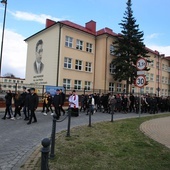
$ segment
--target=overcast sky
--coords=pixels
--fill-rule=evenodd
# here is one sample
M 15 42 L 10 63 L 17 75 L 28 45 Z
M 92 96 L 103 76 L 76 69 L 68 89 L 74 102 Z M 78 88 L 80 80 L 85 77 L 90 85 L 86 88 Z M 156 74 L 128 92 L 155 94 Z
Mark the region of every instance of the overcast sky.
M 6 73 L 12 73 L 18 77 L 25 78 L 26 55 L 27 51 L 27 46 L 24 40 L 26 38 L 45 28 L 45 22 L 47 18 L 57 21 L 62 20 L 69 20 L 78 24 L 84 26 L 86 22 L 92 20 L 96 21 L 97 25 L 97 30 L 107 27 L 111 28 L 115 33 L 120 33 L 121 31 L 119 24 L 123 18 L 126 8 L 126 4 L 127 0 L 71 0 L 73 1 L 65 0 L 50 0 L 46 1 L 34 0 L 8 0 L 6 22 L 4 42 L 4 47 L 2 61 L 2 71 L 1 75 L 4 75 Z M 170 24 L 169 20 L 170 16 L 169 8 L 170 4 L 170 0 L 132 0 L 132 6 L 133 14 L 139 25 L 139 29 L 144 32 L 144 42 L 146 46 L 163 54 L 170 57 L 170 35 L 169 30 Z M 4 10 L 4 6 L 0 3 L 0 39 L 2 32 L 2 27 Z

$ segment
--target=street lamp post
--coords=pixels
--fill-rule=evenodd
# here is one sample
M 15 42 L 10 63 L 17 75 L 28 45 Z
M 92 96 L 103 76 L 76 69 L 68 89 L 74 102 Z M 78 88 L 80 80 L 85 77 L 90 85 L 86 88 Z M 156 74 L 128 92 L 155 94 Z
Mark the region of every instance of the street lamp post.
M 3 24 L 2 33 L 1 47 L 0 60 L 0 77 L 1 75 L 1 69 L 2 65 L 1 67 L 2 63 L 2 60 L 3 48 L 4 34 L 5 27 L 6 15 L 7 4 L 7 0 L 1 0 L 1 3 L 5 5 L 4 14 Z

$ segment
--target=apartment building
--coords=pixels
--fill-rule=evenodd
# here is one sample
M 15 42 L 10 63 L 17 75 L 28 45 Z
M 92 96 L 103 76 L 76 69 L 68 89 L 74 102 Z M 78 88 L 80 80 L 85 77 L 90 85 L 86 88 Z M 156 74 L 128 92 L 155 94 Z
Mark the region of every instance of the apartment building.
M 47 19 L 45 29 L 44 29 L 29 37 L 25 40 L 28 44 L 27 53 L 26 78 L 25 82 L 28 84 L 49 85 L 56 86 L 65 86 L 67 90 L 76 89 L 76 90 L 97 91 L 121 93 L 126 90 L 125 82 L 116 82 L 113 80 L 114 66 L 110 64 L 114 57 L 114 47 L 112 44 L 115 40 L 118 34 L 114 33 L 110 28 L 106 28 L 96 31 L 96 22 L 92 21 L 87 22 L 84 27 L 69 21 L 61 21 L 57 22 Z M 148 85 L 141 89 L 142 92 L 147 93 L 154 93 L 166 96 L 170 93 L 170 81 L 169 83 L 170 75 L 170 58 L 164 56 L 160 56 L 159 52 L 148 49 L 151 63 L 149 63 L 150 71 L 146 74 L 146 78 L 149 83 Z M 132 85 L 130 91 L 138 92 L 139 89 Z

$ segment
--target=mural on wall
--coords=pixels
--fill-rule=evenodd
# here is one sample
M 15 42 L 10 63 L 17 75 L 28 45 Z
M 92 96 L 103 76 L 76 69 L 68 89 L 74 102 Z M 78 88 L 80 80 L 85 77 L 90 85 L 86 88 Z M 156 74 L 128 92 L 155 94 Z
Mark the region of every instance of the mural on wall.
M 33 66 L 35 74 L 33 77 L 33 82 L 36 84 L 47 84 L 46 80 L 45 82 L 44 79 L 44 75 L 42 73 L 44 69 L 44 65 L 42 61 L 43 53 L 43 40 L 41 39 L 36 43 L 35 50 L 35 60 L 33 64 Z
M 41 74 L 44 68 L 44 64 L 42 63 L 43 49 L 43 42 L 44 41 L 40 40 L 36 43 L 35 54 L 36 58 L 34 64 L 34 70 L 36 74 Z

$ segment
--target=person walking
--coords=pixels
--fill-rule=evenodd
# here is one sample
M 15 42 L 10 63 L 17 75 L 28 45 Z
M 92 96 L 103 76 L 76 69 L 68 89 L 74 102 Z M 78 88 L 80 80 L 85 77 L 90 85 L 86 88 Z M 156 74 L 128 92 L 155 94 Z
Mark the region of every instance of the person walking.
M 62 102 L 60 108 L 60 114 L 62 110 L 63 114 L 64 116 L 65 114 L 65 109 L 64 111 L 63 107 L 65 100 L 65 93 L 63 93 L 62 89 L 60 89 L 60 93 Z
M 29 120 L 27 124 L 30 125 L 28 124 L 35 123 L 37 122 L 37 119 L 35 113 L 36 108 L 37 109 L 39 101 L 38 95 L 35 93 L 35 88 L 32 88 L 30 89 L 31 93 L 29 101 L 29 109 L 31 112 L 31 114 Z M 34 121 L 32 122 L 32 120 L 34 117 Z
M 10 107 L 12 104 L 12 94 L 10 90 L 8 90 L 5 96 L 5 102 L 6 104 L 5 115 L 1 118 L 5 120 L 7 116 L 8 113 L 10 119 L 12 116 L 10 112 Z
M 54 96 L 53 101 L 53 105 L 55 109 L 56 117 L 57 115 L 57 121 L 59 119 L 61 115 L 60 112 L 60 108 L 62 103 L 62 99 L 60 94 L 60 90 L 58 89 L 57 88 L 56 93 Z
M 22 97 L 19 92 L 17 92 L 14 97 L 14 101 L 15 111 L 14 117 L 10 119 L 16 120 L 15 119 L 18 114 L 20 116 L 16 119 L 22 119 L 21 115 L 22 103 Z

